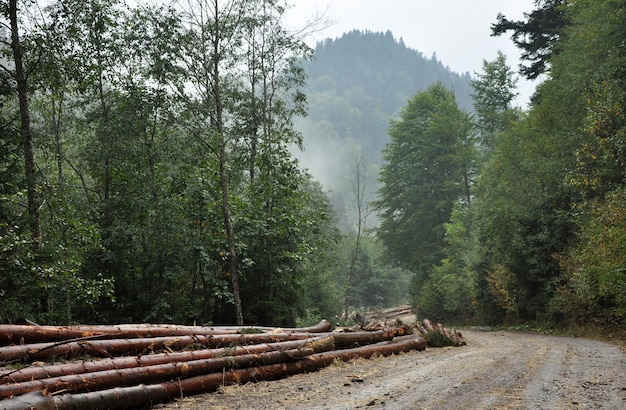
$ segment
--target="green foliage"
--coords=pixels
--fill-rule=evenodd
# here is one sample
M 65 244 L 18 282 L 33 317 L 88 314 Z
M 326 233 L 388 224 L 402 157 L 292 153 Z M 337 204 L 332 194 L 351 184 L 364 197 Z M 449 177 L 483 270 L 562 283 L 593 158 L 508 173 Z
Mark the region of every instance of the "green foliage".
M 384 249 L 379 242 L 365 237 L 355 268 L 355 274 L 351 288 L 351 306 L 363 311 L 374 310 L 380 308 L 396 306 L 407 302 L 409 298 L 408 291 L 408 286 L 410 282 L 411 273 L 400 268 L 384 264 L 382 256 Z
M 497 134 L 506 130 L 516 119 L 516 112 L 512 108 L 512 102 L 516 95 L 515 90 L 517 81 L 511 69 L 506 65 L 506 57 L 502 52 L 498 52 L 497 58 L 492 62 L 483 61 L 483 69 L 481 73 L 477 73 L 477 78 L 471 82 L 474 91 L 472 95 L 474 102 L 474 108 L 476 116 L 476 126 L 480 135 L 481 148 L 488 154 L 493 147 L 494 141 Z
M 624 80 L 624 40 L 626 36 L 623 21 L 626 11 L 626 5 L 619 1 L 601 2 L 583 1 L 568 9 L 572 23 L 561 54 L 554 66 L 559 68 L 557 80 L 568 79 L 578 85 L 585 99 L 581 125 L 582 139 L 576 151 L 576 169 L 565 179 L 579 196 L 574 217 L 579 230 L 577 241 L 561 253 L 564 272 L 557 285 L 559 293 L 550 308 L 563 313 L 574 326 L 623 326 L 626 302 L 623 297 L 624 279 L 624 239 L 624 211 L 623 207 L 626 157 L 624 104 L 626 96 L 626 84 Z
M 20 233 L 17 226 L 10 226 L 3 221 L 0 225 L 0 293 L 1 298 L 0 309 L 0 322 L 10 322 L 21 316 L 32 316 L 39 312 L 38 300 L 32 297 L 32 294 L 40 294 L 38 285 L 31 273 L 31 269 L 34 265 L 31 242 L 28 233 Z
M 426 335 L 427 346 L 432 347 L 443 347 L 455 345 L 452 340 L 443 334 L 437 331 L 429 331 Z
M 332 224 L 334 220 L 330 205 L 317 184 L 313 183 L 308 175 L 301 173 L 293 163 L 287 163 L 280 174 L 274 176 L 282 180 L 266 187 L 267 191 L 262 190 L 260 181 L 256 188 L 260 190 L 252 197 L 260 201 L 261 205 L 248 211 L 269 210 L 261 215 L 253 215 L 241 221 L 247 221 L 246 227 L 241 226 L 239 230 L 245 249 L 241 256 L 250 260 L 250 265 L 245 268 L 245 286 L 242 292 L 246 317 L 254 323 L 267 324 L 293 325 L 310 291 L 304 289 L 305 284 L 315 281 L 315 276 L 306 278 L 316 271 L 313 261 L 318 261 L 322 266 L 325 259 L 328 246 L 326 242 L 334 240 L 328 235 L 335 233 Z M 273 162 L 273 166 L 281 165 L 277 157 Z M 316 286 L 324 286 L 322 282 Z M 323 299 L 328 296 L 320 295 Z
M 449 220 L 453 205 L 464 193 L 462 184 L 463 174 L 462 147 L 469 131 L 469 118 L 456 104 L 453 94 L 439 82 L 411 99 L 402 113 L 401 120 L 392 122 L 390 129 L 391 142 L 385 149 L 386 164 L 381 168 L 380 180 L 383 185 L 379 191 L 380 199 L 375 204 L 380 214 L 381 222 L 377 235 L 389 251 L 387 260 L 416 272 L 413 291 L 419 291 L 431 267 L 443 259 L 444 235 L 444 223 Z
M 20 142 L 12 121 L 14 104 L 4 104 L 1 144 L 8 154 L 0 159 L 2 271 L 2 321 L 9 321 L 18 312 L 44 322 L 94 321 L 101 322 L 234 322 L 234 273 L 241 273 L 249 321 L 290 325 L 305 308 L 318 306 L 304 295 L 303 284 L 311 282 L 318 270 L 313 261 L 322 261 L 335 236 L 334 221 L 326 197 L 291 157 L 286 144 L 300 144 L 300 135 L 293 129 L 293 116 L 304 114 L 304 71 L 294 62 L 310 50 L 281 27 L 282 2 L 230 2 L 241 13 L 204 16 L 206 25 L 194 26 L 177 11 L 163 7 L 128 8 L 117 1 L 98 0 L 82 1 L 65 0 L 50 4 L 27 39 L 32 75 L 33 126 L 36 130 L 37 160 L 42 179 L 41 194 L 45 204 L 41 211 L 45 251 L 35 256 L 29 249 L 28 232 L 21 217 Z M 201 57 L 213 58 L 205 35 L 212 23 L 219 30 L 211 32 L 224 40 L 218 70 L 209 72 Z M 208 77 L 220 82 L 221 91 L 205 86 Z M 226 220 L 234 223 L 236 236 L 226 229 Z M 238 271 L 231 270 L 234 257 L 239 257 Z M 191 83 L 199 93 L 189 92 Z
M 501 321 L 518 322 L 570 323 L 599 322 L 613 325 L 621 323 L 623 301 L 616 294 L 604 293 L 607 289 L 620 289 L 620 248 L 621 211 L 614 207 L 624 182 L 623 137 L 623 72 L 624 7 L 622 3 L 583 1 L 556 9 L 563 24 L 557 33 L 539 25 L 531 29 L 547 38 L 556 33 L 545 50 L 550 52 L 550 75 L 535 94 L 530 112 L 516 125 L 497 134 L 489 160 L 481 174 L 476 192 L 476 223 L 480 248 L 477 272 L 476 314 L 481 320 L 493 323 Z M 604 243 L 607 225 L 617 235 Z M 531 68 L 538 69 L 547 59 L 539 58 Z M 547 9 L 540 9 L 530 20 L 541 17 Z M 610 250 L 605 245 L 610 242 L 618 244 L 618 249 Z M 557 4 L 546 2 L 543 6 L 551 7 Z M 597 284 L 606 280 L 604 287 Z
M 626 64 L 626 58 L 623 41 L 626 37 L 623 21 L 626 8 L 621 2 L 604 2 L 598 3 L 583 1 L 571 9 L 572 19 L 575 23 L 570 29 L 567 42 L 559 61 L 562 68 L 570 76 L 570 80 L 578 83 L 585 98 L 585 111 L 580 117 L 585 119 L 582 127 L 586 132 L 586 138 L 576 152 L 578 169 L 567 180 L 587 198 L 600 197 L 624 184 L 626 164 L 626 115 L 624 109 L 626 102 L 626 83 L 624 79 L 624 68 Z
M 475 227 L 472 223 L 471 216 L 471 208 L 463 207 L 458 202 L 454 207 L 449 223 L 445 224 L 446 232 L 445 238 L 446 242 L 445 252 L 446 256 L 439 265 L 434 266 L 425 285 L 419 290 L 414 303 L 419 317 L 427 317 L 437 321 L 452 321 L 456 323 L 469 322 L 474 316 L 474 307 L 477 296 L 476 269 L 478 260 Z
M 573 323 L 585 325 L 585 321 L 607 326 L 623 325 L 626 317 L 626 190 L 622 188 L 617 191 L 609 194 L 602 200 L 592 201 L 586 205 L 586 208 L 579 219 L 580 231 L 577 244 L 571 247 L 562 261 L 566 271 L 566 281 L 559 289 L 560 294 L 556 301 L 559 305 L 559 309 L 569 312 L 569 318 Z
M 558 63 L 559 73 L 563 78 L 567 74 L 579 84 L 585 97 L 582 130 L 582 140 L 576 152 L 576 169 L 565 179 L 582 198 L 576 205 L 575 221 L 579 229 L 578 240 L 572 242 L 572 246 L 563 252 L 562 265 L 565 271 L 558 285 L 559 295 L 555 298 L 552 309 L 567 313 L 570 323 L 577 325 L 623 326 L 626 302 L 623 297 L 624 291 L 624 192 L 626 161 L 625 142 L 626 117 L 624 113 L 624 104 L 626 100 L 626 85 L 623 74 L 625 61 L 624 44 L 626 37 L 623 21 L 626 12 L 626 5 L 618 1 L 603 2 L 581 1 L 570 9 L 572 25 Z
M 470 78 L 469 73 L 459 74 L 452 72 L 433 56 L 429 58 L 407 47 L 401 39 L 395 39 L 391 32 L 374 32 L 354 30 L 334 40 L 329 39 L 319 43 L 315 49 L 315 58 L 302 64 L 309 78 L 306 89 L 309 105 L 308 116 L 297 122 L 297 129 L 303 133 L 305 151 L 295 154 L 332 195 L 333 205 L 345 217 L 340 218 L 340 223 L 354 220 L 350 182 L 348 176 L 352 175 L 353 158 L 356 152 L 361 152 L 365 163 L 370 164 L 367 174 L 368 180 L 372 180 L 371 191 L 375 192 L 378 187 L 376 182 L 378 170 L 383 161 L 382 150 L 389 141 L 388 131 L 390 119 L 397 118 L 401 109 L 416 92 L 425 90 L 433 84 L 439 81 L 454 92 L 459 105 L 466 110 L 472 109 Z M 377 225 L 376 215 L 372 214 L 369 223 L 369 227 Z M 346 222 L 341 231 L 352 229 Z
M 328 84 L 335 84 L 332 88 L 339 96 L 350 95 L 354 90 L 363 89 L 366 94 L 381 102 L 379 107 L 388 113 L 395 113 L 404 106 L 411 92 L 406 90 L 424 90 L 437 81 L 441 81 L 450 89 L 454 89 L 458 92 L 457 96 L 460 105 L 467 109 L 471 108 L 469 76 L 457 75 L 452 73 L 433 57 L 429 59 L 420 53 L 405 46 L 402 40 L 396 40 L 391 32 L 375 32 L 354 30 L 334 40 L 329 39 L 317 45 L 315 51 L 316 59 L 307 65 L 307 72 L 313 83 L 311 91 L 317 92 L 317 84 L 330 91 Z M 367 101 L 360 101 L 350 97 L 349 102 L 357 103 L 359 107 L 365 107 Z M 389 64 L 380 65 L 381 60 L 389 62 Z M 329 82 L 330 77 L 333 81 Z
M 551 73 L 553 77 L 543 83 L 535 96 L 535 103 L 526 117 L 513 126 L 496 135 L 488 163 L 484 167 L 476 192 L 477 218 L 480 239 L 485 249 L 478 274 L 483 287 L 479 294 L 483 295 L 483 303 L 492 303 L 488 294 L 492 294 L 501 309 L 507 310 L 510 320 L 558 320 L 559 313 L 549 312 L 546 307 L 555 294 L 553 282 L 562 274 L 556 256 L 568 247 L 575 229 L 571 214 L 578 195 L 566 181 L 576 167 L 574 154 L 585 137 L 581 131 L 585 114 L 585 81 L 575 72 L 558 63 L 570 57 L 564 50 L 555 61 Z M 482 304 L 478 309 L 485 312 L 492 309 Z
M 65 323 L 72 318 L 72 309 L 78 306 L 92 306 L 104 299 L 112 297 L 112 282 L 97 274 L 91 279 L 80 274 L 82 259 L 81 246 L 89 247 L 89 233 L 84 231 L 80 227 L 65 225 L 63 233 L 67 239 L 63 243 L 48 237 L 43 252 L 34 253 L 32 243 L 28 233 L 17 225 L 12 225 L 2 222 L 0 226 L 0 263 L 1 269 L 0 291 L 2 295 L 0 306 L 0 321 L 9 322 L 19 317 L 27 317 L 40 323 Z M 9 197 L 3 197 L 7 201 L 16 200 Z
M 511 108 L 515 81 L 502 53 L 472 81 L 476 123 L 459 106 L 469 109 L 469 75 L 453 75 L 434 58 L 426 59 L 387 33 L 352 32 L 316 46 L 317 60 L 307 61 L 311 50 L 282 27 L 283 1 L 230 1 L 234 13 L 202 14 L 203 24 L 191 24 L 194 11 L 155 7 L 129 8 L 114 0 L 65 0 L 52 3 L 37 19 L 22 8 L 23 27 L 33 28 L 22 37 L 29 84 L 42 247 L 35 247 L 26 210 L 25 167 L 11 79 L 4 73 L 0 79 L 0 298 L 0 321 L 7 322 L 21 315 L 42 323 L 142 321 L 192 323 L 234 323 L 239 297 L 246 322 L 279 325 L 311 324 L 338 315 L 343 300 L 350 255 L 355 249 L 350 304 L 359 308 L 383 307 L 411 300 L 421 315 L 444 321 L 478 321 L 489 324 L 542 322 L 623 326 L 626 302 L 625 247 L 626 92 L 624 2 L 580 0 L 561 7 L 562 1 L 541 1 L 525 22 L 512 22 L 501 16 L 493 29 L 496 34 L 511 30 L 531 65 L 522 71 L 526 76 L 546 75 L 527 114 Z M 377 205 L 381 221 L 376 239 L 364 235 L 356 247 L 348 213 L 348 180 L 353 152 L 364 152 L 364 177 L 374 177 L 384 154 Z M 320 155 L 337 180 L 329 196 L 300 166 L 289 149 L 300 146 L 304 135 L 308 152 Z M 305 86 L 311 105 L 310 117 L 293 122 L 306 111 Z M 309 145 L 319 141 L 327 150 Z M 200 1 L 209 9 L 217 3 Z
M 561 150 L 566 149 L 565 143 L 550 139 L 559 132 L 554 130 L 555 134 L 535 133 L 526 127 L 531 123 L 536 124 L 543 120 L 530 117 L 509 131 L 500 135 L 490 162 L 481 176 L 477 194 L 478 220 L 480 235 L 484 242 L 486 263 L 480 272 L 495 293 L 500 306 L 508 311 L 512 316 L 526 320 L 534 320 L 545 311 L 545 305 L 553 295 L 552 280 L 560 275 L 558 263 L 554 256 L 568 245 L 574 227 L 568 214 L 572 205 L 572 192 L 563 184 L 564 172 L 572 166 L 571 157 L 564 156 Z
M 512 30 L 511 37 L 514 43 L 522 52 L 522 59 L 528 61 L 531 65 L 521 67 L 521 73 L 530 79 L 535 79 L 548 70 L 550 59 L 559 52 L 558 41 L 563 35 L 564 30 L 568 23 L 567 15 L 565 7 L 569 5 L 567 1 L 561 0 L 536 0 L 537 9 L 525 15 L 527 21 L 510 21 L 503 14 L 498 14 L 498 22 L 492 25 L 492 35 L 497 36 Z

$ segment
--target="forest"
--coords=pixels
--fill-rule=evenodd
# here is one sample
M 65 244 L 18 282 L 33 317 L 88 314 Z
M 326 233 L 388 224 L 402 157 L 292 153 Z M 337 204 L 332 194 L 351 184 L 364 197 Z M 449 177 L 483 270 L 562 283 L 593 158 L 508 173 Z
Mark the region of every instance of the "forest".
M 308 80 L 305 90 L 309 103 L 307 115 L 296 119 L 295 126 L 303 135 L 304 150 L 294 150 L 293 154 L 300 162 L 330 194 L 333 206 L 339 217 L 340 228 L 344 231 L 353 230 L 355 216 L 351 183 L 354 178 L 355 161 L 357 156 L 362 157 L 363 176 L 366 187 L 364 194 L 366 202 L 374 201 L 379 186 L 378 179 L 379 168 L 383 161 L 383 149 L 389 141 L 388 129 L 390 119 L 398 117 L 401 109 L 417 90 L 424 90 L 433 83 L 440 82 L 453 91 L 460 106 L 468 110 L 473 109 L 471 79 L 469 72 L 461 75 L 451 71 L 433 56 L 429 58 L 416 51 L 406 47 L 402 39 L 397 40 L 390 31 L 383 33 L 354 30 L 335 39 L 328 39 L 316 45 L 313 60 L 303 61 Z M 373 212 L 369 219 L 368 227 L 373 227 L 378 224 L 377 215 Z
M 514 71 L 501 53 L 476 73 L 454 74 L 434 57 L 426 58 L 388 33 L 352 32 L 309 48 L 302 32 L 289 32 L 282 21 L 287 4 L 280 0 L 190 0 L 155 6 L 129 6 L 118 0 L 60 0 L 47 2 L 4 0 L 1 4 L 0 123 L 0 324 L 23 318 L 42 324 L 93 323 L 138 323 L 304 325 L 340 318 L 341 313 L 410 303 L 419 317 L 462 324 L 625 329 L 626 293 L 626 3 L 619 0 L 538 0 L 522 21 L 511 21 L 501 14 L 491 27 L 494 36 L 508 35 L 523 54 L 523 65 Z M 518 75 L 542 79 L 527 110 L 512 106 Z

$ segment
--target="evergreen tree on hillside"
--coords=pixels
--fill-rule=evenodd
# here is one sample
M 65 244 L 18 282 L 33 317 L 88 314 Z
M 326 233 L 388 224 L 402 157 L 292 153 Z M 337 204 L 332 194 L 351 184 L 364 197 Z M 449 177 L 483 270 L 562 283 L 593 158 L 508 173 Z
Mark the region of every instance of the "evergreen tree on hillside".
M 391 32 L 377 32 L 354 30 L 334 40 L 329 39 L 318 44 L 315 50 L 315 58 L 307 67 L 307 73 L 310 78 L 310 91 L 316 92 L 316 80 L 327 75 L 335 80 L 337 95 L 344 95 L 352 89 L 362 87 L 368 95 L 379 100 L 384 111 L 395 115 L 411 96 L 419 90 L 424 90 L 439 80 L 447 87 L 454 90 L 458 103 L 462 108 L 471 109 L 471 91 L 469 73 L 461 75 L 452 72 L 435 58 L 428 58 L 418 51 L 408 48 L 402 40 L 396 40 Z
M 305 167 L 333 193 L 334 207 L 340 211 L 340 220 L 353 220 L 353 215 L 341 216 L 341 209 L 350 209 L 350 184 L 346 176 L 352 174 L 349 165 L 356 151 L 362 152 L 364 160 L 370 165 L 368 179 L 376 180 L 377 169 L 383 161 L 382 150 L 389 141 L 388 130 L 390 119 L 399 116 L 400 110 L 416 93 L 425 90 L 434 83 L 441 82 L 446 88 L 451 90 L 461 108 L 471 111 L 472 107 L 471 92 L 471 79 L 468 73 L 461 75 L 452 72 L 434 57 L 429 58 L 407 47 L 402 40 L 395 39 L 391 32 L 381 33 L 355 30 L 333 40 L 329 39 L 316 45 L 313 61 L 302 63 L 308 75 L 307 91 L 309 110 L 307 118 L 298 122 L 297 127 L 302 133 L 305 149 L 303 153 L 294 153 Z M 378 221 L 374 214 L 369 221 L 373 227 Z M 378 187 L 372 184 L 371 197 Z
M 426 89 L 437 81 L 453 91 L 460 107 L 469 111 L 473 109 L 471 79 L 468 72 L 462 75 L 452 72 L 434 57 L 428 58 L 417 51 L 407 47 L 402 40 L 396 40 L 390 31 L 386 33 L 354 30 L 334 40 L 329 39 L 317 45 L 312 62 L 302 62 L 308 77 L 307 89 L 310 105 L 307 119 L 299 124 L 307 147 L 317 147 L 328 135 L 321 123 L 330 124 L 334 130 L 338 141 L 354 140 L 361 150 L 366 161 L 375 164 L 382 163 L 382 150 L 389 139 L 387 131 L 389 119 L 399 115 L 400 110 L 415 93 Z M 319 156 L 325 157 L 325 169 L 331 169 L 333 175 L 347 175 L 347 170 L 333 168 L 334 162 L 328 158 L 336 157 L 341 150 L 334 149 Z M 336 166 L 349 162 L 338 158 Z

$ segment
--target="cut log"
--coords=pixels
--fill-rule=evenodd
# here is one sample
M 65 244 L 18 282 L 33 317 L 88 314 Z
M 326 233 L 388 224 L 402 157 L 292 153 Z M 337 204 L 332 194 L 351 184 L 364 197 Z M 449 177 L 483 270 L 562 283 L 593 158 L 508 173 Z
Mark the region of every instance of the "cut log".
M 373 312 L 369 312 L 365 313 L 365 317 L 366 321 L 372 320 L 383 321 L 390 321 L 395 319 L 404 317 L 408 315 L 414 315 L 410 306 L 408 305 L 403 305 L 401 306 L 395 307 L 381 310 Z
M 155 365 L 173 362 L 181 362 L 206 359 L 218 357 L 248 354 L 255 354 L 272 351 L 278 351 L 308 347 L 316 348 L 316 344 L 320 343 L 324 344 L 333 339 L 329 336 L 321 336 L 309 339 L 244 346 L 237 346 L 232 348 L 206 349 L 200 350 L 114 358 L 89 361 L 78 361 L 62 364 L 38 366 L 31 366 L 16 370 L 7 371 L 0 373 L 0 384 L 25 382 L 31 380 L 55 377 L 71 374 L 78 374 L 108 370 Z
M 145 407 L 149 404 L 170 400 L 174 396 L 164 385 L 158 384 L 147 386 L 142 385 L 81 394 L 68 394 L 53 396 L 40 392 L 35 392 L 2 401 L 3 410 L 64 410 L 87 409 L 95 410 L 102 409 L 128 409 Z
M 238 384 L 263 380 L 272 380 L 285 377 L 290 375 L 308 372 L 313 372 L 330 365 L 336 361 L 348 361 L 359 357 L 368 358 L 374 355 L 388 356 L 392 354 L 414 350 L 425 350 L 426 342 L 420 335 L 410 335 L 397 338 L 391 341 L 387 341 L 356 348 L 332 351 L 310 355 L 301 360 L 245 369 L 232 370 L 224 373 L 189 378 L 169 386 L 167 390 L 176 388 L 176 394 L 186 396 L 212 391 L 223 385 Z
M 64 358 L 70 358 L 85 355 L 96 357 L 111 357 L 132 354 L 151 353 L 164 350 L 169 351 L 179 350 L 194 345 L 214 348 L 243 345 L 280 342 L 290 340 L 302 340 L 325 334 L 323 333 L 294 333 L 231 334 L 161 337 L 153 338 L 99 340 L 74 342 L 40 343 L 0 347 L 0 361 L 6 363 L 20 361 L 27 362 L 35 360 L 44 360 L 55 357 Z
M 408 335 L 389 342 L 383 342 L 358 348 L 313 354 L 297 361 L 233 370 L 188 378 L 175 382 L 169 382 L 145 386 L 144 385 L 77 394 L 44 395 L 38 392 L 4 400 L 2 403 L 5 409 L 10 410 L 33 409 L 65 409 L 88 408 L 92 409 L 123 408 L 133 408 L 168 400 L 183 395 L 190 395 L 213 391 L 222 385 L 280 378 L 293 374 L 317 370 L 331 364 L 336 360 L 350 360 L 357 357 L 370 357 L 376 353 L 385 356 L 405 351 L 426 349 L 426 341 L 419 335 Z
M 60 342 L 56 343 L 38 343 L 0 347 L 0 361 L 7 363 L 19 361 L 45 360 L 51 358 L 70 358 L 78 356 L 89 355 L 95 357 L 111 357 L 131 353 L 137 354 L 146 351 L 154 351 L 166 349 L 179 350 L 194 343 L 205 346 L 211 344 L 208 336 L 181 336 L 179 337 L 171 337 L 136 339 L 122 339 Z
M 252 327 L 228 327 L 224 326 L 212 327 L 195 326 L 138 324 L 109 326 L 105 325 L 51 326 L 23 325 L 0 325 L 0 346 L 7 346 L 13 344 L 25 344 L 51 342 L 80 338 L 97 336 L 108 339 L 180 336 L 207 335 L 264 333 L 274 332 L 278 333 L 315 333 L 328 332 L 332 325 L 325 319 L 316 325 L 308 327 L 298 328 Z
M 317 325 L 305 328 L 233 327 L 215 327 L 164 325 L 74 326 L 0 325 L 0 343 L 19 343 L 12 346 L 0 346 L 0 361 L 26 364 L 25 368 L 14 370 L 0 369 L 0 389 L 1 409 L 137 408 L 176 397 L 214 390 L 225 384 L 281 378 L 295 373 L 312 372 L 340 360 L 390 354 L 410 350 L 423 350 L 435 337 L 458 346 L 465 343 L 459 332 L 425 320 L 409 327 L 403 319 L 401 327 L 396 319 L 408 313 L 406 306 L 382 312 L 383 321 L 374 330 L 352 329 L 346 333 L 328 332 L 331 324 L 323 320 Z M 72 358 L 86 355 L 105 359 L 39 366 L 32 361 L 56 358 Z M 47 341 L 34 343 L 28 341 Z
M 44 390 L 51 394 L 60 391 L 75 392 L 100 390 L 142 384 L 147 384 L 179 378 L 185 378 L 214 372 L 218 373 L 230 368 L 244 368 L 296 360 L 317 353 L 334 349 L 332 338 L 328 337 L 325 343 L 318 342 L 302 348 L 283 351 L 275 351 L 256 354 L 250 354 L 181 362 L 174 362 L 163 364 L 122 369 L 108 370 L 96 372 L 79 374 L 73 374 L 50 378 L 0 385 L 0 400 L 34 391 Z
M 55 357 L 60 358 L 70 358 L 85 355 L 96 357 L 111 357 L 132 354 L 151 353 L 164 350 L 171 351 L 183 349 L 191 345 L 215 348 L 219 347 L 280 342 L 290 340 L 302 340 L 323 335 L 327 335 L 331 333 L 303 333 L 293 332 L 286 333 L 235 334 L 183 336 L 134 339 L 120 339 L 49 343 L 40 343 L 0 347 L 0 361 L 7 363 L 19 361 L 26 362 L 37 360 L 44 360 Z M 403 328 L 395 328 L 372 332 L 332 333 L 337 343 L 342 346 L 361 345 L 390 339 L 401 334 Z
M 368 344 L 375 343 L 387 340 L 391 340 L 395 337 L 404 335 L 404 328 L 389 328 L 375 331 L 360 331 L 341 333 L 343 332 L 332 333 L 336 344 L 342 348 L 361 346 Z
M 424 327 L 428 332 L 432 332 L 435 331 L 435 330 L 432 324 L 429 319 L 424 319 L 422 322 L 422 324 Z

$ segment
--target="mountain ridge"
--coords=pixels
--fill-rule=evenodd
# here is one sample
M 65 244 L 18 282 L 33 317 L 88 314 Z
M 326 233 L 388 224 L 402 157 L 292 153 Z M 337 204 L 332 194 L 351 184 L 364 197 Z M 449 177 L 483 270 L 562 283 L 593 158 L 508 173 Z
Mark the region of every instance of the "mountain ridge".
M 312 61 L 302 62 L 308 77 L 307 86 L 305 90 L 309 103 L 308 116 L 295 121 L 296 129 L 302 133 L 305 148 L 303 152 L 294 152 L 294 156 L 328 190 L 333 192 L 333 200 L 340 209 L 349 209 L 351 187 L 349 178 L 354 174 L 355 158 L 358 152 L 362 157 L 370 185 L 370 199 L 374 199 L 378 169 L 383 161 L 383 149 L 389 141 L 388 131 L 390 120 L 399 116 L 401 110 L 414 95 L 438 81 L 454 91 L 459 105 L 467 111 L 472 109 L 470 73 L 459 74 L 452 71 L 433 56 L 429 59 L 421 53 L 406 46 L 402 39 L 396 39 L 390 31 L 380 32 L 353 30 L 334 39 L 327 39 L 318 43 Z

